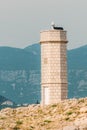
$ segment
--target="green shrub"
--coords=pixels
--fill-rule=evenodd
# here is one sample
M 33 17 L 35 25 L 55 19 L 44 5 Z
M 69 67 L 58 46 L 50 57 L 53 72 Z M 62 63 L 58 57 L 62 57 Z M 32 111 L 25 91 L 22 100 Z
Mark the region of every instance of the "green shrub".
M 56 107 L 58 105 L 54 104 L 53 103 L 52 107 Z
M 12 129 L 15 130 L 20 130 L 18 126 L 16 126 Z
M 71 111 L 69 111 L 65 113 L 67 114 L 65 115 L 70 115 L 74 112 Z
M 19 120 L 15 123 L 18 125 L 24 124 L 23 123 L 23 122 Z
M 33 130 L 35 127 L 34 126 L 30 126 L 29 130 Z
M 44 120 L 45 123 L 49 123 L 53 121 L 50 120 Z
M 81 99 L 77 102 L 80 103 L 84 103 L 84 99 Z
M 65 120 L 67 121 L 71 118 L 68 117 L 66 117 Z

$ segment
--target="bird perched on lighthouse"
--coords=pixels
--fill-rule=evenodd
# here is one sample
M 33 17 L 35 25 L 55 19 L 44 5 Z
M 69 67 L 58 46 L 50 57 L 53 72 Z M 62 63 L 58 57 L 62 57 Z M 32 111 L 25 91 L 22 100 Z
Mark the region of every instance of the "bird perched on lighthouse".
M 55 26 L 55 23 L 53 21 L 51 24 L 52 31 L 54 29 L 59 30 L 63 30 L 63 27 L 59 27 Z

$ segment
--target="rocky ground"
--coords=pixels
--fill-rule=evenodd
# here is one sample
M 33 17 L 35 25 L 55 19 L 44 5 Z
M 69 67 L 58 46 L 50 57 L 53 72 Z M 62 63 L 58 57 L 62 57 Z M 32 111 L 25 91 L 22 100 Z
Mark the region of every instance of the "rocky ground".
M 87 98 L 80 98 L 82 99 L 78 99 L 66 100 L 61 102 L 57 104 L 53 104 L 48 106 L 41 107 L 43 106 L 37 105 L 30 105 L 26 107 L 21 107 L 14 109 L 9 108 L 3 109 L 0 112 L 0 130 L 87 130 Z

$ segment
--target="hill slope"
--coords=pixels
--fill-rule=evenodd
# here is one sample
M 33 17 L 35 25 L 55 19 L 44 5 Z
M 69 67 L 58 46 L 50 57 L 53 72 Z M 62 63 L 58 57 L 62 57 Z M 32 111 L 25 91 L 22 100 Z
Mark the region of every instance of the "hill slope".
M 87 69 L 87 45 L 86 45 L 84 46 L 83 46 L 79 48 L 73 49 L 68 51 L 68 63 L 69 69 Z
M 87 45 L 86 45 L 84 46 L 83 46 L 79 48 L 68 51 L 68 73 L 69 89 L 69 93 L 68 93 L 70 98 L 73 97 L 78 97 L 76 98 L 83 97 L 87 96 Z
M 15 48 L 5 47 L 0 47 L 0 70 L 24 70 L 24 69 L 26 70 L 37 69 L 37 66 L 31 62 L 35 61 L 33 62 L 37 63 L 38 62 L 37 59 L 38 61 L 37 55 L 36 55 L 31 51 L 28 52 L 22 49 Z
M 30 51 L 28 52 L 23 49 L 14 48 L 6 47 L 0 47 L 0 94 L 10 99 L 16 103 L 20 104 L 27 103 L 36 103 L 39 98 L 39 102 L 40 100 L 40 59 L 36 53 L 34 55 L 33 51 Z
M 2 129 L 3 130 L 8 128 L 14 130 L 49 130 L 86 130 L 87 128 L 87 98 L 83 98 L 85 99 L 80 99 L 66 100 L 57 104 L 53 104 L 48 106 L 41 107 L 40 105 L 30 105 L 27 107 L 22 107 L 14 109 L 8 108 L 4 109 L 0 111 L 0 129 Z
M 11 106 L 9 107 L 15 107 L 17 105 L 15 103 L 8 99 L 3 96 L 0 95 L 0 109 L 7 107 Z

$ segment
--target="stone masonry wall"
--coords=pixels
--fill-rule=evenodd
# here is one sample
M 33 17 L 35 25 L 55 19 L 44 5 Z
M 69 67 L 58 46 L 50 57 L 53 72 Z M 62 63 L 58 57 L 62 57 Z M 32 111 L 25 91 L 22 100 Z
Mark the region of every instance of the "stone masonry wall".
M 66 51 L 66 45 L 67 41 L 66 36 L 66 31 L 54 30 L 48 30 L 50 31 L 45 31 L 41 33 L 41 78 L 42 96 L 42 104 L 46 104 L 57 103 L 61 100 L 63 100 L 67 98 L 67 68 Z M 45 92 L 44 88 L 48 88 L 47 94 L 46 92 Z M 46 97 L 48 98 L 50 99 L 46 99 Z M 48 93 L 48 97 L 47 95 Z M 47 100 L 49 101 L 46 101 Z

